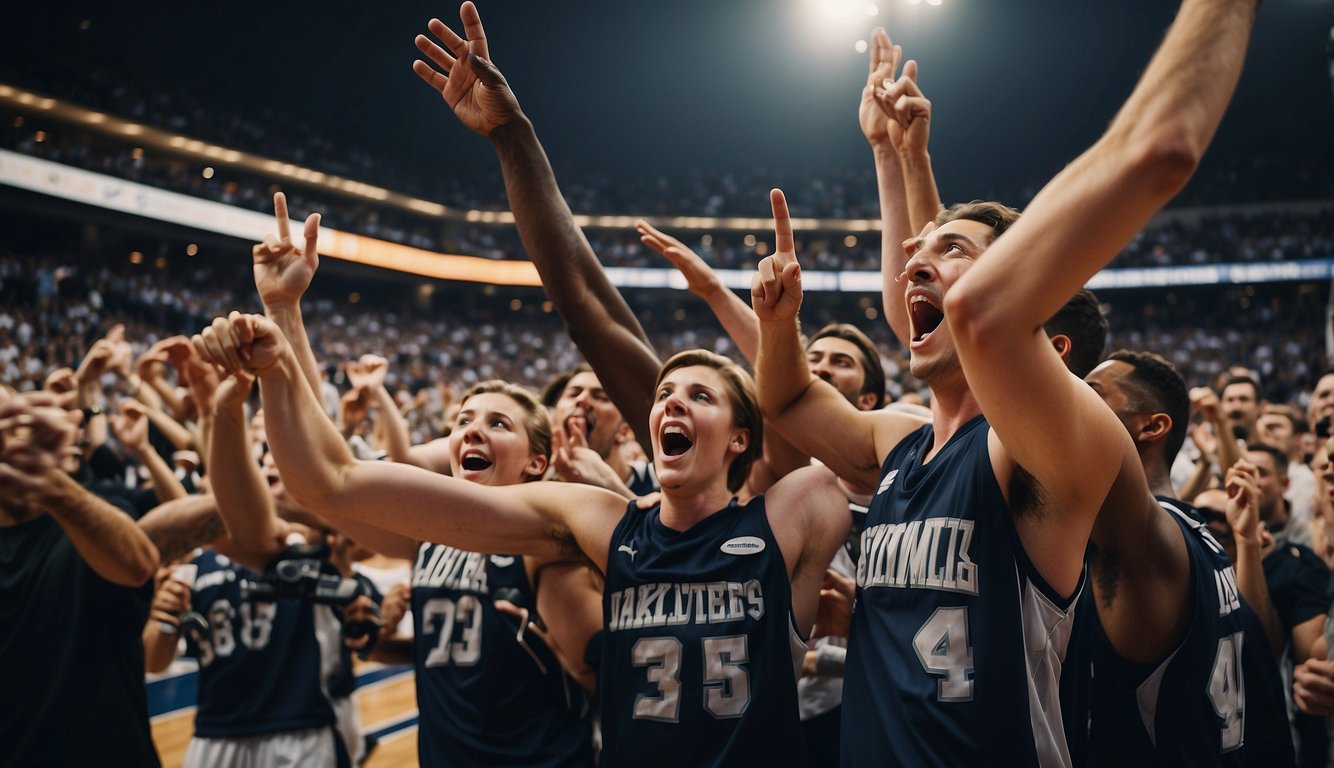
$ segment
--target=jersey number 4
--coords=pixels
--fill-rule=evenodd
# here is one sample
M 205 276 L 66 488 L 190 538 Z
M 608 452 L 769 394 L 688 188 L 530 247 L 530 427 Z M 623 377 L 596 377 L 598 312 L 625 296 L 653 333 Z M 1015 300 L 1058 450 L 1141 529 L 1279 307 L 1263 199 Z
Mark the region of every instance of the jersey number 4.
M 714 717 L 720 719 L 741 717 L 750 703 L 750 684 L 748 671 L 745 665 L 749 660 L 747 635 L 702 638 L 701 644 L 704 661 L 704 707 Z M 634 698 L 633 718 L 679 723 L 681 684 L 679 678 L 683 645 L 676 637 L 645 637 L 637 640 L 632 649 L 632 661 L 635 666 L 647 668 L 647 680 L 658 688 L 657 695 L 639 694 Z
M 942 677 L 938 684 L 938 700 L 944 702 L 972 701 L 973 697 L 974 681 L 971 676 L 974 670 L 972 649 L 969 639 L 967 607 L 939 607 L 922 626 L 913 638 L 913 646 L 926 673 Z
M 1242 746 L 1244 731 L 1245 707 L 1244 677 L 1241 663 L 1244 633 L 1237 632 L 1220 638 L 1210 682 L 1209 692 L 1215 711 L 1221 722 L 1221 736 L 1220 751 L 1227 752 Z

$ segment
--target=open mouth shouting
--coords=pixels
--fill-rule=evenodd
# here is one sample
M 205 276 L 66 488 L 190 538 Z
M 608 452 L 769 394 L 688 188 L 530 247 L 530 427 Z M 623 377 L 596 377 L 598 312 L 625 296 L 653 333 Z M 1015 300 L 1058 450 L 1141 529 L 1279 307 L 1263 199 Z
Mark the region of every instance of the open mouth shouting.
M 493 462 L 480 452 L 480 451 L 465 451 L 460 459 L 460 465 L 465 472 L 478 472 L 483 471 L 491 467 Z
M 680 425 L 670 425 L 663 428 L 660 444 L 664 457 L 673 458 L 681 456 L 688 452 L 693 446 L 693 442 Z
M 937 298 L 925 290 L 915 289 L 909 292 L 907 299 L 909 316 L 911 327 L 911 344 L 915 346 L 925 342 L 928 337 L 940 326 L 944 319 L 944 315 Z

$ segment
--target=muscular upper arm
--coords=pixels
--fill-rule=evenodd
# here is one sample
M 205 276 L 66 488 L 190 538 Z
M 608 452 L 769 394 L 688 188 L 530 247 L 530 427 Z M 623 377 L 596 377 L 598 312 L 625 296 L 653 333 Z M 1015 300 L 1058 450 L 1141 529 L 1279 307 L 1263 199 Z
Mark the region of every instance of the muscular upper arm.
M 775 428 L 787 441 L 818 459 L 840 477 L 861 485 L 874 485 L 884 458 L 898 442 L 925 422 L 902 413 L 887 411 L 861 411 L 852 406 L 831 384 L 815 378 L 800 397 L 779 414 L 767 418 L 766 425 Z
M 1030 560 L 1052 587 L 1066 594 L 1073 590 L 1083 566 L 1084 553 L 1095 520 L 1128 454 L 1133 451 L 1126 429 L 1092 389 L 1068 372 L 1040 329 L 1012 344 L 977 344 L 964 367 L 972 390 L 991 426 L 990 446 L 996 474 L 1015 514 L 1015 524 Z M 1028 509 L 1017 509 L 1008 494 L 1017 466 L 1030 476 L 1034 492 L 1024 502 Z

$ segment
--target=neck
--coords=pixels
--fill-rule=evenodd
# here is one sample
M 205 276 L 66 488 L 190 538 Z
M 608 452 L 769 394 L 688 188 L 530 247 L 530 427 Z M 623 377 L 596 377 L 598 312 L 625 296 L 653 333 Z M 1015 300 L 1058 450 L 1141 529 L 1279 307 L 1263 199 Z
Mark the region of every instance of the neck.
M 933 457 L 963 425 L 981 413 L 981 409 L 971 391 L 966 385 L 960 386 L 932 386 L 933 403 L 932 414 L 934 433 L 934 443 L 927 459 Z
M 1159 455 L 1146 454 L 1140 453 L 1141 460 L 1151 492 L 1156 496 L 1164 496 L 1170 498 L 1176 498 L 1176 493 L 1171 483 L 1170 470 L 1168 466 Z M 1190 503 L 1189 498 L 1181 500 Z
M 730 492 L 723 481 L 709 487 L 697 490 L 663 488 L 661 519 L 663 523 L 674 530 L 681 531 L 687 530 L 695 524 L 725 508 L 735 494 Z

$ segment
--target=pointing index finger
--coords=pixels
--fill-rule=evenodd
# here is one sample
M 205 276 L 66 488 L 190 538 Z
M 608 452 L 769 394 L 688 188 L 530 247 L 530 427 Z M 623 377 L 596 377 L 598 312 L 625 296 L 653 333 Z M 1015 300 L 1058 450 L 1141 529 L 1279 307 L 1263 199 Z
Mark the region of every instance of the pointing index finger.
M 290 227 L 287 204 L 285 194 L 281 192 L 276 192 L 274 198 L 274 204 L 275 216 L 277 220 L 278 232 L 280 240 L 285 241 L 290 241 Z
M 784 195 L 781 189 L 774 188 L 771 192 L 771 203 L 776 237 L 774 257 L 782 261 L 783 266 L 795 260 L 795 243 L 788 206 Z

